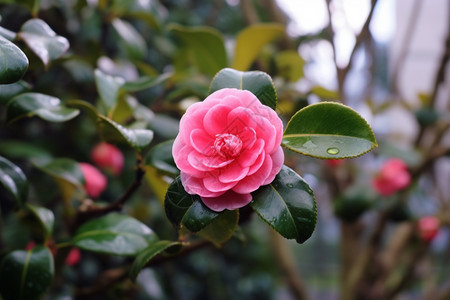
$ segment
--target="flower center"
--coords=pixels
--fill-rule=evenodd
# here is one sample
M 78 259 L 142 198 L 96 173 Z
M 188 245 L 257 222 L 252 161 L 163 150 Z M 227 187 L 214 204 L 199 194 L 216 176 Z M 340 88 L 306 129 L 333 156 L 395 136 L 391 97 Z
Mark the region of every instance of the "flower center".
M 214 143 L 214 147 L 217 153 L 221 156 L 227 158 L 233 158 L 237 156 L 240 152 L 242 148 L 242 143 L 241 139 L 237 136 L 232 134 L 217 134 Z

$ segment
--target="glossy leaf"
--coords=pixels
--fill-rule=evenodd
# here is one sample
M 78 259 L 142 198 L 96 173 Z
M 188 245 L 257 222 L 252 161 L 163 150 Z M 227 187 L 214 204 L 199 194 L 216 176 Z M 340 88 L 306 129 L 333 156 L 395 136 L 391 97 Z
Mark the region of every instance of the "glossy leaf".
M 227 57 L 223 39 L 219 32 L 212 28 L 208 27 L 201 27 L 191 28 L 173 24 L 169 26 L 169 30 L 173 31 L 182 41 L 186 45 L 193 56 L 196 64 L 200 71 L 212 76 L 221 69 L 227 66 Z
M 158 238 L 151 229 L 139 221 L 129 216 L 117 213 L 110 213 L 110 214 L 90 221 L 82 225 L 77 231 L 73 239 L 73 244 L 79 248 L 95 252 L 110 254 L 115 255 L 130 256 L 134 255 L 147 248 L 150 244 L 155 242 Z
M 6 255 L 0 263 L 0 293 L 4 300 L 31 300 L 40 299 L 52 283 L 54 274 L 54 263 L 52 254 L 48 248 L 41 246 L 37 246 L 28 251 L 22 250 L 16 250 Z
M 16 39 L 17 35 L 16 33 L 5 28 L 0 26 L 0 36 L 1 36 L 10 41 L 12 41 Z
M 131 267 L 130 274 L 131 281 L 135 281 L 139 273 L 146 265 L 152 259 L 156 256 L 162 253 L 166 250 L 170 248 L 176 247 L 180 247 L 182 244 L 179 242 L 175 242 L 166 240 L 162 240 L 151 244 L 138 255 L 134 261 Z
M 26 71 L 28 67 L 28 59 L 21 49 L 11 42 L 2 36 L 0 36 L 0 84 L 8 84 L 16 82 L 22 78 Z
M 261 187 L 253 193 L 253 199 L 250 204 L 254 211 L 266 222 L 285 238 L 290 239 L 295 239 L 298 243 L 302 243 L 308 239 L 314 231 L 317 219 L 317 210 L 313 192 L 306 182 L 297 174 L 291 169 L 284 165 L 283 167 L 272 183 Z
M 102 102 L 108 114 L 114 107 L 117 103 L 121 86 L 126 82 L 122 77 L 112 76 L 104 73 L 100 70 L 96 69 L 94 73 L 95 75 L 95 80 L 96 86 Z
M 28 117 L 37 116 L 47 121 L 54 122 L 64 122 L 75 118 L 79 113 L 78 109 L 69 108 L 63 105 L 59 99 L 55 97 L 38 93 L 26 93 L 16 96 L 7 103 L 7 121 L 10 123 L 24 117 Z
M 153 147 L 151 151 L 147 154 L 146 164 L 152 166 L 158 170 L 166 173 L 172 175 L 177 176 L 180 172 L 175 163 L 173 158 L 172 153 L 173 140 L 169 140 L 161 143 Z
M 193 232 L 197 232 L 203 229 L 208 225 L 215 219 L 222 214 L 211 210 L 204 205 L 201 201 L 195 201 L 189 208 L 184 215 L 181 221 L 181 224 L 186 227 L 189 231 Z
M 118 141 L 124 141 L 128 144 L 133 148 L 139 151 L 144 150 L 151 142 L 153 138 L 153 131 L 146 129 L 134 129 L 125 127 L 101 115 L 98 115 L 102 138 L 107 141 L 113 142 Z
M 331 102 L 322 102 L 316 104 L 310 105 L 302 109 L 295 114 L 288 123 L 283 136 L 282 145 L 291 150 L 307 155 L 319 158 L 333 159 L 355 157 L 359 156 L 378 146 L 374 135 L 368 123 L 354 110 L 342 104 Z
M 23 80 L 20 80 L 16 82 L 11 84 L 0 84 L 0 103 L 5 103 L 15 96 L 22 93 L 28 92 L 31 90 L 31 86 Z
M 36 205 L 27 204 L 26 206 L 27 210 L 31 215 L 35 222 L 31 223 L 33 227 L 32 230 L 42 232 L 44 239 L 48 238 L 52 235 L 54 226 L 54 222 L 55 220 L 54 215 L 52 211 L 44 207 L 34 206 Z
M 266 24 L 256 24 L 248 27 L 240 32 L 237 37 L 236 42 L 234 57 L 232 68 L 243 71 L 248 70 L 264 46 L 283 34 L 284 32 L 284 25 L 276 24 L 264 23 Z
M 147 47 L 146 43 L 144 39 L 138 31 L 128 22 L 117 18 L 112 21 L 112 25 L 118 34 L 123 43 L 124 43 L 125 49 L 131 59 L 140 60 L 146 57 L 147 51 Z
M 216 74 L 212 81 L 210 88 L 210 94 L 222 88 L 235 88 L 250 91 L 257 96 L 261 103 L 274 109 L 276 108 L 277 98 L 275 87 L 273 82 L 270 76 L 264 72 L 258 71 L 241 72 L 230 68 L 225 68 Z
M 203 229 L 198 233 L 200 236 L 210 241 L 217 247 L 219 247 L 233 236 L 235 232 L 238 227 L 239 215 L 239 210 L 235 210 L 231 211 L 225 210 L 215 218 Z
M 48 66 L 50 62 L 59 58 L 69 49 L 69 43 L 67 39 L 56 34 L 47 23 L 40 19 L 31 19 L 25 23 L 24 23 L 19 33 L 20 37 L 35 54 L 41 59 L 45 66 Z
M 22 170 L 17 166 L 10 161 L 5 158 L 0 156 L 0 182 L 6 189 L 14 198 L 20 206 L 23 206 L 27 199 L 28 193 L 28 182 L 26 177 Z
M 144 76 L 134 81 L 128 81 L 124 83 L 121 87 L 123 90 L 130 92 L 135 92 L 142 91 L 162 83 L 171 77 L 173 75 L 170 73 L 164 73 L 158 76 Z

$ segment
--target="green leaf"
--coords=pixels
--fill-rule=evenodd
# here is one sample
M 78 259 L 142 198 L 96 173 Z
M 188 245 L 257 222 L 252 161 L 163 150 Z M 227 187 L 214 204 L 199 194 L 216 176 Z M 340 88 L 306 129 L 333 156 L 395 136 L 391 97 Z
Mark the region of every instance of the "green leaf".
M 210 241 L 217 247 L 219 247 L 233 236 L 235 232 L 238 227 L 239 215 L 239 210 L 234 210 L 232 211 L 228 210 L 224 210 L 215 218 L 203 229 L 198 233 L 200 236 Z
M 16 33 L 5 28 L 0 26 L 0 36 L 1 36 L 8 40 L 12 42 L 13 41 L 16 39 L 17 35 Z
M 230 68 L 225 68 L 216 74 L 211 83 L 210 92 L 211 93 L 224 88 L 235 88 L 243 90 L 248 90 L 254 94 L 259 99 L 261 103 L 274 109 L 276 108 L 277 98 L 275 87 L 273 82 L 270 76 L 264 72 L 258 71 L 241 72 Z
M 112 25 L 118 34 L 122 42 L 124 43 L 125 49 L 131 59 L 138 60 L 144 59 L 148 51 L 146 43 L 144 39 L 138 31 L 129 23 L 123 20 L 117 18 L 112 21 Z
M 308 239 L 314 231 L 317 219 L 317 210 L 313 192 L 305 181 L 291 169 L 284 165 L 283 167 L 272 183 L 261 187 L 253 193 L 253 199 L 250 204 L 254 211 L 266 222 L 285 238 L 290 239 L 295 239 L 298 243 L 302 243 Z
M 42 61 L 47 68 L 50 62 L 59 58 L 69 49 L 69 43 L 67 39 L 58 35 L 51 29 L 47 23 L 40 19 L 32 19 L 23 24 L 23 25 L 19 33 L 18 33 L 20 37 L 27 45 Z
M 146 248 L 158 239 L 154 232 L 148 227 L 139 221 L 129 216 L 117 213 L 111 213 L 107 215 L 90 221 L 82 225 L 77 231 L 73 239 L 73 244 L 79 248 L 95 252 L 125 256 L 131 256 L 135 255 Z
M 61 191 L 63 198 L 70 201 L 74 194 L 83 192 L 84 176 L 78 162 L 71 159 L 65 158 L 58 158 L 50 161 L 45 161 L 44 163 L 38 162 L 34 162 L 35 167 L 49 175 L 55 180 L 59 187 Z
M 11 84 L 0 84 L 0 103 L 5 103 L 15 96 L 22 93 L 31 91 L 31 86 L 23 80 L 20 80 L 16 82 Z
M 58 98 L 43 94 L 37 93 L 26 93 L 16 96 L 7 103 L 7 121 L 10 123 L 24 117 L 28 117 L 37 116 L 47 121 L 54 122 L 64 122 L 73 119 L 79 114 L 79 110 L 64 106 Z
M 227 66 L 227 57 L 223 39 L 220 33 L 212 27 L 198 27 L 192 28 L 180 26 L 181 25 L 171 24 L 169 30 L 173 31 L 182 41 L 188 48 L 193 57 L 196 64 L 200 71 L 212 76 L 221 69 Z
M 52 155 L 49 151 L 42 147 L 38 144 L 24 140 L 5 140 L 0 143 L 0 154 L 15 159 L 26 159 L 30 160 L 43 159 L 50 159 Z
M 297 51 L 290 50 L 288 51 L 283 51 L 277 55 L 276 60 L 277 68 L 280 75 L 287 80 L 293 82 L 297 81 L 304 76 L 303 69 L 305 62 L 302 58 Z
M 124 83 L 121 87 L 123 90 L 130 92 L 139 92 L 157 85 L 162 83 L 168 79 L 174 74 L 171 73 L 164 73 L 158 76 L 145 76 L 141 77 L 135 81 L 128 81 Z
M 4 300 L 31 300 L 40 299 L 52 283 L 54 274 L 54 263 L 52 254 L 48 248 L 41 246 L 37 246 L 28 251 L 22 250 L 17 250 L 10 253 L 3 258 L 0 265 L 0 293 Z
M 54 215 L 52 211 L 44 207 L 34 206 L 36 205 L 27 204 L 26 206 L 27 210 L 31 215 L 34 222 L 31 222 L 32 230 L 43 234 L 43 239 L 47 239 L 52 236 L 54 225 Z
M 339 98 L 339 93 L 335 91 L 326 89 L 326 88 L 320 86 L 316 86 L 311 89 L 311 93 L 314 94 L 323 100 L 338 100 Z
M 173 247 L 180 247 L 183 243 L 165 240 L 161 240 L 151 244 L 138 255 L 134 261 L 131 267 L 130 273 L 130 277 L 133 282 L 135 281 L 139 273 L 146 265 L 153 258 L 158 255 L 162 253 L 166 250 Z
M 178 176 L 180 172 L 175 163 L 172 154 L 172 148 L 174 140 L 168 140 L 157 145 L 153 147 L 151 151 L 147 154 L 146 164 L 152 166 L 158 170 L 173 176 Z
M 24 53 L 16 45 L 0 35 L 0 84 L 8 84 L 16 82 L 22 78 L 25 73 L 27 69 L 29 64 L 28 59 Z
M 284 32 L 284 25 L 276 24 L 264 23 L 266 24 L 258 24 L 250 26 L 240 32 L 237 37 L 233 65 L 232 63 L 232 68 L 243 71 L 247 71 L 264 46 L 283 34 Z
M 332 159 L 355 157 L 360 156 L 378 146 L 374 135 L 368 123 L 354 110 L 342 104 L 331 102 L 322 102 L 316 104 L 310 105 L 302 109 L 295 114 L 288 123 L 283 136 L 282 145 L 291 150 L 307 155 L 319 158 Z
M 183 225 L 194 233 L 202 229 L 210 223 L 213 219 L 219 215 L 219 213 L 211 211 L 203 205 L 199 196 L 188 194 L 184 189 L 179 176 L 170 185 L 167 191 L 164 204 L 166 215 L 171 222 L 178 228 L 179 228 Z
M 153 131 L 146 129 L 135 129 L 127 128 L 101 115 L 98 115 L 102 138 L 107 141 L 112 142 L 117 142 L 124 141 L 133 148 L 139 151 L 144 150 L 151 142 L 153 138 Z
M 28 193 L 28 182 L 26 177 L 22 170 L 17 166 L 5 158 L 0 156 L 0 182 L 6 189 L 14 198 L 20 206 L 23 206 L 27 199 Z
M 125 82 L 125 81 L 122 77 L 118 77 L 105 74 L 101 70 L 97 69 L 94 72 L 95 76 L 95 80 L 96 86 L 102 102 L 108 114 L 116 105 L 119 97 L 120 89 Z
M 356 186 L 349 188 L 341 195 L 333 201 L 334 212 L 339 218 L 349 222 L 353 222 L 357 220 L 360 216 L 371 208 L 372 208 L 375 203 L 377 197 L 373 190 L 366 188 L 362 188 L 359 186 Z

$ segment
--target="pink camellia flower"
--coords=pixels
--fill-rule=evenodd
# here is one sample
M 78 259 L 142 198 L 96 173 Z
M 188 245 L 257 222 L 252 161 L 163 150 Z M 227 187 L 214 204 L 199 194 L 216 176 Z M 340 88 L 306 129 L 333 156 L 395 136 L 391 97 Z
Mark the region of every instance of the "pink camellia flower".
M 120 174 L 124 164 L 124 158 L 122 152 L 114 145 L 105 142 L 101 142 L 94 147 L 91 152 L 91 159 L 98 167 L 103 168 L 112 172 L 112 174 L 116 175 Z
M 400 190 L 406 188 L 410 184 L 411 178 L 408 168 L 404 162 L 400 159 L 396 158 L 393 158 L 386 161 L 377 175 L 373 180 L 372 183 L 373 186 L 379 194 L 383 196 L 387 196 L 391 195 Z
M 86 163 L 80 163 L 81 170 L 82 170 L 85 181 L 85 189 L 87 194 L 91 197 L 96 198 L 103 192 L 107 185 L 107 178 L 96 168 L 90 164 Z
M 174 142 L 172 152 L 176 164 L 181 171 L 181 181 L 187 193 L 199 195 L 206 206 L 215 211 L 221 211 L 225 209 L 233 210 L 247 205 L 252 199 L 251 193 L 263 185 L 270 184 L 281 169 L 284 159 L 284 155 L 281 145 L 283 125 L 275 111 L 261 103 L 251 91 L 226 88 L 217 91 L 208 96 L 203 102 L 196 103 L 189 107 L 180 122 L 180 131 Z
M 435 238 L 439 231 L 440 223 L 438 219 L 436 217 L 432 216 L 427 216 L 420 218 L 418 221 L 418 225 L 419 235 L 422 240 L 426 242 L 430 242 Z

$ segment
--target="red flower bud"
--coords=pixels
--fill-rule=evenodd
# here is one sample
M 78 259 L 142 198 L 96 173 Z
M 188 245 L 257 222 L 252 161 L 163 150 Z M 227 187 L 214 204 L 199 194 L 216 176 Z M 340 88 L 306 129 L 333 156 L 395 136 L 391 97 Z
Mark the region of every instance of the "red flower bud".
M 418 225 L 419 235 L 422 240 L 426 242 L 430 242 L 435 238 L 438 233 L 440 225 L 439 221 L 436 217 L 432 216 L 427 216 L 420 219 L 419 218 Z
M 91 165 L 87 163 L 79 163 L 84 176 L 85 181 L 85 185 L 84 187 L 86 192 L 90 197 L 97 198 L 103 192 L 107 185 L 107 179 L 98 169 Z
M 387 196 L 391 195 L 400 190 L 406 188 L 410 184 L 411 178 L 408 168 L 404 162 L 400 159 L 396 158 L 393 158 L 386 161 L 375 178 L 373 179 L 372 184 L 375 189 L 379 194 L 383 196 Z
M 120 174 L 124 164 L 124 158 L 122 152 L 114 145 L 103 142 L 98 144 L 92 149 L 91 154 L 91 158 L 94 163 L 99 167 L 108 170 L 113 174 L 116 175 Z
M 79 262 L 81 258 L 81 253 L 79 249 L 77 248 L 72 248 L 68 254 L 65 260 L 65 263 L 69 266 L 73 266 L 79 263 Z
M 342 159 L 328 159 L 327 158 L 326 163 L 328 166 L 333 168 L 338 166 L 342 164 L 345 161 Z

